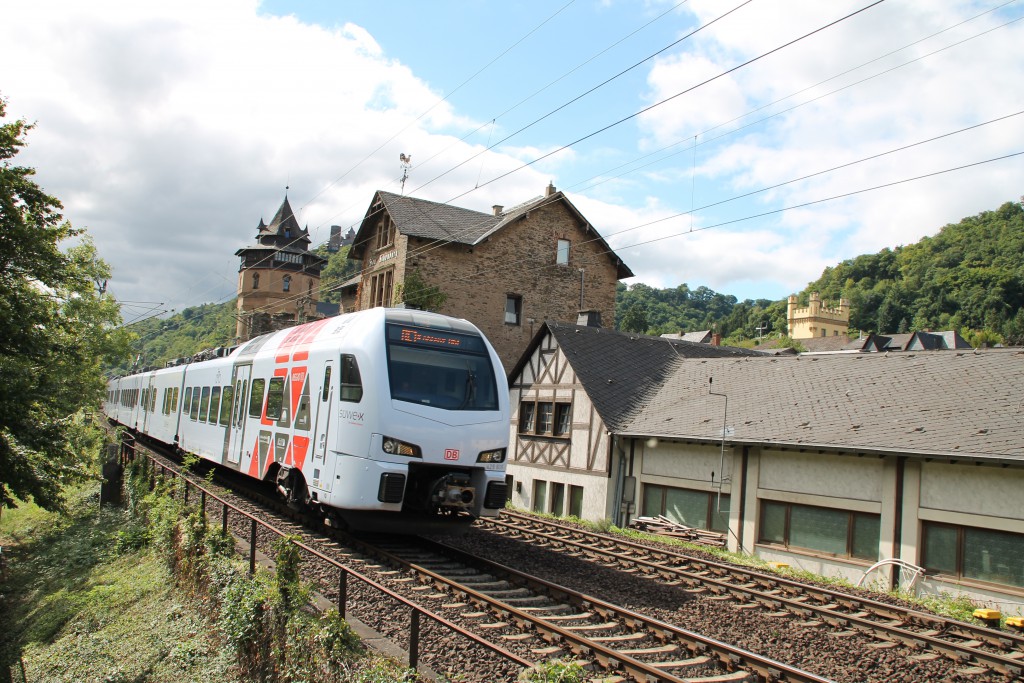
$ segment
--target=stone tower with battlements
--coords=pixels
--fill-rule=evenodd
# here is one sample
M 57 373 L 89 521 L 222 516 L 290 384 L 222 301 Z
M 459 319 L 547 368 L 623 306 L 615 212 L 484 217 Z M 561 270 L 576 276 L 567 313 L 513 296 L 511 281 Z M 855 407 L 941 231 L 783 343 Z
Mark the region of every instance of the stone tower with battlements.
M 850 303 L 848 299 L 840 299 L 838 307 L 830 307 L 824 305 L 818 292 L 812 292 L 809 297 L 809 303 L 807 307 L 799 307 L 797 295 L 790 295 L 788 299 L 787 314 L 788 330 L 790 338 L 797 339 L 843 335 L 847 334 L 849 325 Z

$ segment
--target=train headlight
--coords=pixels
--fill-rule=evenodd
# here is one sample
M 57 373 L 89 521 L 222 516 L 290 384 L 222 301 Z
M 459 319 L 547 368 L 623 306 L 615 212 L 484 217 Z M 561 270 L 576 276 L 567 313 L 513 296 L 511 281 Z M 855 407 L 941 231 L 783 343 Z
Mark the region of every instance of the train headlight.
M 506 453 L 504 448 L 491 450 L 482 452 L 478 455 L 477 463 L 499 463 L 504 462 Z
M 418 458 L 422 457 L 419 447 L 390 437 L 384 436 L 382 443 L 382 449 L 387 453 L 391 455 L 398 455 Z

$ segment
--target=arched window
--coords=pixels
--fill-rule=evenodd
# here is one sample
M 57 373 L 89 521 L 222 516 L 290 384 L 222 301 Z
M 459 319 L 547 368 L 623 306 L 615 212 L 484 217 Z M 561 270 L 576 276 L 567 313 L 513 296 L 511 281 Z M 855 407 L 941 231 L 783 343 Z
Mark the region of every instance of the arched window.
M 291 276 L 286 275 L 283 279 L 283 291 L 286 292 L 290 291 L 291 280 Z
M 252 288 L 254 289 L 258 289 L 259 285 L 259 273 L 253 273 L 252 276 Z

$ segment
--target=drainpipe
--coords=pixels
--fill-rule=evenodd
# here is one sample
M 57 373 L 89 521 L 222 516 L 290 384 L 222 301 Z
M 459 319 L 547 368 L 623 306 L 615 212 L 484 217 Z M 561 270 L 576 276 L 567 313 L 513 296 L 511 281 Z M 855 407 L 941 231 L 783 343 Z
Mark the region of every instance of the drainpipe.
M 904 484 L 906 457 L 901 455 L 897 458 L 896 469 L 895 508 L 893 537 L 894 559 L 902 559 L 902 529 L 904 513 Z M 898 588 L 899 571 L 893 571 L 890 576 L 890 589 Z
M 741 553 L 745 552 L 743 546 L 745 514 L 746 512 L 745 508 L 747 484 L 749 449 L 748 445 L 743 446 L 741 464 L 741 484 L 739 494 L 738 527 L 739 531 L 737 539 L 738 543 L 737 551 Z M 735 496 L 736 492 L 734 489 L 733 493 Z

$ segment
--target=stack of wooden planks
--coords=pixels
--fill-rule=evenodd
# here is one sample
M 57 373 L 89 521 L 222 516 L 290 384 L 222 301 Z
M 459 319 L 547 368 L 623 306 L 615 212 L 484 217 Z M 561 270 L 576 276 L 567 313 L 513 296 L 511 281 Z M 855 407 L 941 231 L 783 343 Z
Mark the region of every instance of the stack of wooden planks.
M 682 540 L 693 543 L 724 548 L 726 544 L 725 534 L 686 526 L 673 521 L 664 516 L 660 515 L 655 517 L 638 517 L 630 524 L 631 528 L 650 533 Z

